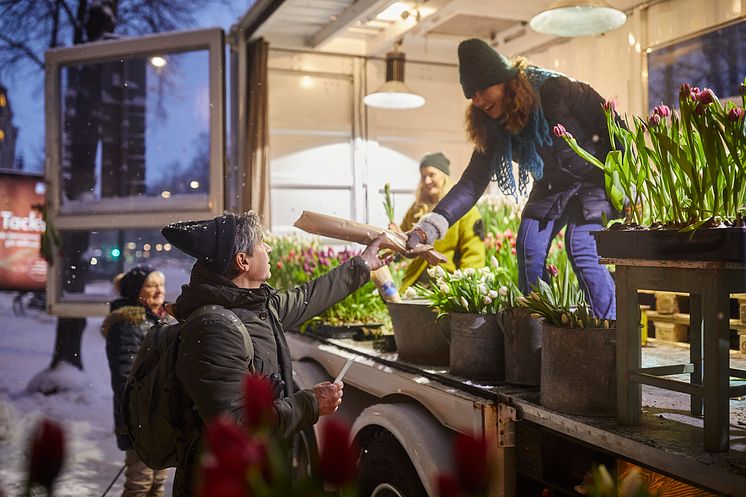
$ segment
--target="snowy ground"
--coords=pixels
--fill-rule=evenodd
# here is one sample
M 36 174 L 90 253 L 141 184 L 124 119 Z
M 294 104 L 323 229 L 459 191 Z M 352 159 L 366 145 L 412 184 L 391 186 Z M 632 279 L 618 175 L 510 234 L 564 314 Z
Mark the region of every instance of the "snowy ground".
M 0 292 L 0 493 L 10 497 L 21 495 L 20 488 L 26 469 L 27 445 L 30 432 L 40 418 L 45 416 L 61 424 L 65 429 L 67 440 L 67 459 L 55 491 L 55 496 L 101 496 L 123 465 L 124 453 L 117 449 L 113 429 L 112 396 L 104 340 L 99 331 L 102 319 L 98 318 L 89 319 L 83 338 L 82 348 L 84 372 L 72 367 L 64 367 L 55 372 L 54 380 L 70 387 L 68 392 L 47 396 L 37 393 L 28 393 L 26 389 L 30 382 L 49 365 L 54 344 L 56 319 L 38 311 L 28 311 L 25 317 L 14 317 L 11 308 L 12 294 Z M 107 495 L 121 496 L 123 476 L 120 476 Z M 171 496 L 171 483 L 168 482 L 166 495 Z

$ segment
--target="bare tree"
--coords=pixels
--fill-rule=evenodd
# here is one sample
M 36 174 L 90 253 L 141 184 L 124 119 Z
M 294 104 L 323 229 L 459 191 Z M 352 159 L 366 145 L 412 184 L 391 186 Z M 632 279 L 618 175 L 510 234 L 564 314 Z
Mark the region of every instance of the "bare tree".
M 195 20 L 195 13 L 209 4 L 219 3 L 226 4 L 227 0 L 0 0 L 0 79 L 17 80 L 36 78 L 42 79 L 44 68 L 44 52 L 50 48 L 91 42 L 116 36 L 124 36 L 166 31 L 191 26 Z M 50 368 L 54 368 L 60 362 L 67 362 L 82 370 L 81 346 L 82 334 L 86 325 L 86 318 L 68 318 L 62 317 L 58 319 L 55 349 Z M 73 251 L 82 252 L 88 244 L 87 234 L 72 240 Z M 83 280 L 82 275 L 72 275 L 72 280 Z

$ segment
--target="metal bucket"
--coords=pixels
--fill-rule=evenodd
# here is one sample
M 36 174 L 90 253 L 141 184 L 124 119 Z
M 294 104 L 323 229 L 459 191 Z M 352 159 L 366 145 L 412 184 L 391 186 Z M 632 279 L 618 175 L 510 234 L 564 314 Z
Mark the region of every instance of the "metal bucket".
M 451 337 L 450 356 L 450 370 L 451 374 L 469 379 L 490 382 L 499 382 L 505 378 L 503 334 L 497 324 L 496 314 L 482 314 L 452 313 L 450 328 Z
M 538 320 L 532 317 L 530 309 L 522 308 L 513 308 L 497 314 L 498 323 L 504 335 L 505 363 L 505 381 L 512 384 L 530 386 L 539 386 L 541 378 L 541 355 L 542 327 Z
M 541 378 L 540 398 L 543 406 L 553 410 L 569 414 L 592 416 L 615 416 L 617 412 L 616 349 L 616 329 L 584 329 L 552 326 L 542 323 Z
M 447 323 L 436 321 L 436 313 L 429 309 L 425 300 L 406 300 L 399 303 L 391 302 L 387 304 L 394 331 L 394 337 L 400 360 L 411 363 L 438 366 L 448 366 L 450 350 Z

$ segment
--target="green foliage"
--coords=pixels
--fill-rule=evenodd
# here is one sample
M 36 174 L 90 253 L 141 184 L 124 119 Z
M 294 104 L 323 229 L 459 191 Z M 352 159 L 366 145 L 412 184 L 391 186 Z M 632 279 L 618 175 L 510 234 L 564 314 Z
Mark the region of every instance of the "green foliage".
M 744 225 L 741 216 L 746 200 L 746 126 L 743 107 L 746 103 L 746 97 L 742 90 L 741 107 L 732 102 L 722 103 L 711 90 L 694 88 L 684 83 L 679 94 L 680 115 L 664 105 L 657 106 L 647 120 L 634 116 L 632 127 L 615 115 L 612 105 L 605 105 L 606 119 L 613 148 L 603 163 L 581 148 L 570 133 L 559 133 L 577 154 L 604 171 L 607 194 L 616 209 L 625 211 L 627 224 L 670 226 L 686 230 L 692 230 L 704 225 L 716 227 L 719 223 Z
M 272 287 L 288 289 L 301 285 L 324 274 L 360 253 L 360 250 L 353 250 L 346 248 L 337 251 L 331 247 L 323 247 L 317 239 L 306 239 L 293 235 L 276 236 L 266 235 L 265 240 L 272 248 L 272 274 L 268 282 Z M 384 329 L 390 328 L 390 318 L 384 302 L 372 282 L 368 282 L 350 295 L 303 325 L 302 330 L 311 325 L 324 323 L 334 326 L 365 323 L 384 323 Z
M 396 223 L 395 218 L 395 214 L 394 205 L 391 193 L 391 185 L 387 182 L 384 187 L 384 198 L 383 205 L 388 219 L 390 223 Z
M 601 319 L 595 316 L 587 303 L 579 286 L 572 276 L 572 272 L 568 264 L 561 270 L 550 264 L 547 268 L 550 278 L 550 283 L 540 279 L 528 296 L 517 298 L 518 304 L 531 310 L 532 315 L 543 318 L 548 325 L 576 328 L 609 328 L 615 326 L 615 322 L 611 320 Z

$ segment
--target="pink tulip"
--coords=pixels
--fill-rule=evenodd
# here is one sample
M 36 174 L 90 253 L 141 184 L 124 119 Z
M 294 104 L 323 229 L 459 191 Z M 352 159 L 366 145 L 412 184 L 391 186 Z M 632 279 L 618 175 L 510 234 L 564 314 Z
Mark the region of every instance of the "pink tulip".
M 605 101 L 602 105 L 604 110 L 608 112 L 616 112 L 616 101 L 612 99 L 610 99 Z
M 667 106 L 663 104 L 660 105 L 655 107 L 653 111 L 654 113 L 655 114 L 663 118 L 671 116 L 671 109 Z
M 550 276 L 553 277 L 557 277 L 558 273 L 559 275 L 559 271 L 558 269 L 555 265 L 551 264 L 550 263 L 547 267 L 547 270 Z
M 565 127 L 561 124 L 556 124 L 553 128 L 553 132 L 555 136 L 559 138 L 564 137 L 569 134 L 568 133 Z
M 745 114 L 745 112 L 743 108 L 736 107 L 732 109 L 731 109 L 729 113 L 728 114 L 728 119 L 731 121 L 738 121 L 738 120 L 743 118 Z
M 661 117 L 657 114 L 653 114 L 649 117 L 648 122 L 650 126 L 655 127 L 659 125 L 661 120 Z

